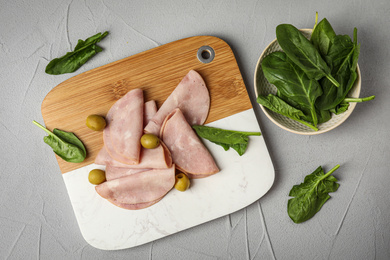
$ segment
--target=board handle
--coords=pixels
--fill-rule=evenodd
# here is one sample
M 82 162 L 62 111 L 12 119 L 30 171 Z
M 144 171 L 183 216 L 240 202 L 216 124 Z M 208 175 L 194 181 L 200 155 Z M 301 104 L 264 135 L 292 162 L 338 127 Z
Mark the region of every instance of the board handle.
M 215 52 L 213 48 L 209 46 L 203 46 L 198 49 L 197 54 L 198 60 L 203 63 L 209 63 L 213 60 L 215 56 Z

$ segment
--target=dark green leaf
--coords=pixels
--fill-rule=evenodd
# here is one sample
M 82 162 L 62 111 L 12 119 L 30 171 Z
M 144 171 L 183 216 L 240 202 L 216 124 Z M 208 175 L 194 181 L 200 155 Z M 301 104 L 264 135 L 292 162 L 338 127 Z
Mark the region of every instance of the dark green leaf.
M 247 132 L 228 130 L 217 128 L 200 125 L 194 125 L 193 128 L 196 131 L 197 135 L 214 143 L 223 147 L 226 152 L 230 147 L 237 151 L 240 156 L 244 154 L 247 148 L 249 140 L 248 136 L 253 136 L 251 135 L 259 136 L 262 134 L 259 132 Z
M 222 146 L 225 151 L 229 150 L 230 146 L 230 145 L 218 142 L 212 142 L 218 145 Z
M 321 22 L 317 24 L 312 33 L 311 37 L 311 41 L 314 46 L 320 53 L 322 57 L 326 56 L 328 53 L 331 43 L 336 35 L 332 27 L 326 18 L 324 18 Z
M 324 57 L 332 69 L 332 74 L 340 84 L 340 86 L 336 87 L 326 78 L 321 79 L 320 83 L 323 90 L 323 95 L 317 99 L 316 104 L 317 108 L 324 110 L 329 110 L 335 108 L 340 103 L 341 103 L 353 86 L 357 78 L 357 74 L 356 70 L 360 47 L 356 42 L 352 42 L 349 36 L 345 35 L 336 35 L 331 43 L 328 54 Z M 356 37 L 357 32 L 355 27 L 354 33 Z
M 35 121 L 32 122 L 45 131 L 49 135 L 44 137 L 44 142 L 50 146 L 57 155 L 63 159 L 68 162 L 78 163 L 84 161 L 86 154 L 86 150 L 83 144 L 73 133 L 62 131 L 63 130 L 54 129 L 53 132 L 50 131 Z
M 317 168 L 314 172 L 310 174 L 305 177 L 304 182 L 298 185 L 294 185 L 290 191 L 289 196 L 295 197 L 288 201 L 288 214 L 292 220 L 296 223 L 301 223 L 311 218 L 320 210 L 323 205 L 330 197 L 328 193 L 337 191 L 339 184 L 338 185 L 337 180 L 334 176 L 330 175 L 341 166 L 337 165 L 326 174 L 325 175 L 321 166 Z
M 331 119 L 331 115 L 330 111 L 326 110 L 317 110 L 317 112 L 318 124 L 326 122 L 330 120 Z
M 313 124 L 314 124 L 312 116 L 310 110 L 300 107 L 300 105 L 287 97 L 283 96 L 278 90 L 277 95 L 277 96 L 291 106 L 303 112 L 304 116 L 301 117 L 302 120 L 309 122 Z M 320 110 L 316 109 L 317 121 L 318 121 L 317 124 L 323 123 L 331 119 L 331 114 L 329 111 L 325 110 Z
M 241 157 L 245 152 L 247 148 L 247 143 L 237 143 L 239 144 L 235 144 L 231 146 Z
M 292 25 L 288 24 L 282 24 L 277 26 L 276 30 L 276 34 L 277 40 L 279 44 L 283 50 L 292 61 L 303 70 L 310 79 L 318 80 L 326 76 L 334 85 L 339 86 L 339 83 L 335 80 L 331 74 L 331 71 L 326 62 L 322 58 L 318 50 L 314 46 L 297 28 Z
M 345 112 L 349 107 L 349 103 L 345 102 L 342 102 L 335 107 L 329 110 L 331 112 L 335 114 L 336 115 L 338 115 Z
M 299 122 L 311 128 L 316 131 L 318 131 L 318 129 L 306 121 L 305 122 L 306 117 L 304 113 L 300 110 L 290 105 L 280 98 L 274 95 L 270 94 L 267 96 L 261 96 L 261 95 L 257 98 L 257 102 L 270 110 L 280 114 L 294 120 Z
M 102 51 L 102 48 L 96 45 L 99 42 L 109 33 L 108 32 L 100 33 L 90 37 L 84 41 L 79 39 L 74 51 L 68 53 L 60 58 L 56 58 L 49 62 L 45 70 L 45 72 L 49 74 L 56 75 L 67 73 L 71 73 L 75 71 L 79 68 L 84 64 L 97 53 Z
M 279 95 L 285 97 L 284 101 L 288 102 L 298 109 L 303 111 L 306 115 L 310 115 L 312 119 L 310 120 L 316 127 L 317 123 L 317 115 L 315 105 L 316 99 L 322 94 L 322 90 L 318 82 L 318 81 L 309 78 L 303 70 L 291 61 L 284 52 L 274 52 L 264 58 L 262 62 L 262 68 L 264 75 L 269 82 L 277 87 Z
M 81 150 L 83 151 L 83 155 L 85 158 L 87 153 L 84 145 L 81 141 L 74 133 L 70 132 L 63 131 L 58 129 L 53 129 L 53 133 L 66 142 L 72 144 L 76 146 Z

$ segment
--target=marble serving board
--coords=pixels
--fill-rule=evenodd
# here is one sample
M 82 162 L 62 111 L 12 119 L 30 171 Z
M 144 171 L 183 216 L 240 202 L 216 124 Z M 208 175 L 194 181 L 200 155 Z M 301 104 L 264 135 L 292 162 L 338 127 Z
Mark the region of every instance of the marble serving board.
M 206 145 L 214 157 L 221 171 L 205 179 L 193 180 L 190 189 L 185 192 L 179 192 L 173 189 L 159 202 L 148 208 L 134 211 L 122 209 L 111 204 L 96 193 L 95 186 L 88 182 L 88 174 L 91 169 L 105 168 L 94 164 L 94 159 L 103 146 L 102 132 L 95 132 L 86 127 L 85 120 L 89 114 L 106 115 L 111 106 L 131 89 L 140 88 L 144 91 L 145 101 L 155 100 L 159 108 L 186 74 L 192 69 L 200 73 L 204 80 L 210 93 L 210 108 L 206 124 L 232 130 L 251 131 L 260 131 L 248 94 L 233 52 L 226 42 L 214 36 L 195 36 L 172 42 L 128 57 L 80 74 L 63 82 L 51 90 L 43 101 L 41 109 L 45 125 L 49 130 L 56 128 L 75 133 L 83 142 L 87 150 L 87 157 L 83 163 L 69 163 L 56 156 L 81 232 L 88 243 L 99 249 L 112 250 L 134 247 L 195 226 L 241 209 L 262 197 L 272 186 L 274 178 L 274 169 L 262 136 L 251 136 L 248 149 L 243 156 L 239 156 L 234 150 L 224 151 L 223 148 L 205 141 Z
M 74 211 L 83 237 L 91 245 L 102 250 L 115 250 L 129 248 L 156 240 L 226 215 L 246 207 L 260 198 L 270 189 L 274 181 L 274 168 L 262 136 L 251 136 L 247 150 L 244 155 L 240 156 L 232 149 L 225 151 L 220 147 L 206 140 L 204 143 L 214 157 L 221 170 L 219 173 L 203 179 L 192 180 L 190 189 L 184 192 L 173 189 L 159 202 L 148 208 L 134 211 L 125 210 L 115 206 L 97 194 L 93 185 L 88 182 L 88 174 L 90 170 L 99 168 L 104 170 L 104 166 L 92 164 L 67 173 L 63 176 Z M 260 131 L 253 109 L 250 109 L 211 123 L 206 125 L 228 129 L 232 129 L 244 131 Z

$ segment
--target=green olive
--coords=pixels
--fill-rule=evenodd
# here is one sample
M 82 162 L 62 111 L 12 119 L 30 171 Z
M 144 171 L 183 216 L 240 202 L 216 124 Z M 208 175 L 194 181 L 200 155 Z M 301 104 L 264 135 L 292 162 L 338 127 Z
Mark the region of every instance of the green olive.
M 86 124 L 89 129 L 96 131 L 101 131 L 105 128 L 106 124 L 106 122 L 104 118 L 102 116 L 98 115 L 89 115 L 86 120 Z
M 177 191 L 182 191 L 182 192 L 187 190 L 188 189 L 190 185 L 190 181 L 187 175 L 183 173 L 180 173 L 176 175 L 175 178 L 176 183 L 175 184 L 175 189 L 179 190 Z
M 106 181 L 105 172 L 105 171 L 98 169 L 93 169 L 95 170 L 91 170 L 89 173 L 88 179 L 91 184 L 97 185 L 102 183 Z
M 144 134 L 141 138 L 140 140 L 141 144 L 144 148 L 151 149 L 158 147 L 160 143 L 160 139 L 156 136 L 152 134 Z

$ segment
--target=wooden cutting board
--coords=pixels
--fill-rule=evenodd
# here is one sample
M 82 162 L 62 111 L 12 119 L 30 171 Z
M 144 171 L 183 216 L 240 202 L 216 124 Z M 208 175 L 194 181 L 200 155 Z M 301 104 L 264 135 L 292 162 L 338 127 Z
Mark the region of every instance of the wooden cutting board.
M 85 121 L 89 114 L 99 114 L 104 116 L 115 102 L 131 89 L 140 88 L 144 90 L 145 101 L 156 100 L 158 108 L 188 72 L 193 69 L 200 73 L 204 79 L 209 90 L 211 98 L 211 107 L 206 123 L 212 122 L 251 108 L 251 104 L 238 66 L 234 55 L 228 44 L 219 38 L 210 36 L 196 36 L 169 43 L 80 74 L 65 81 L 52 89 L 44 99 L 41 109 L 45 125 L 50 130 L 56 128 L 75 133 L 85 144 L 88 154 L 86 160 L 81 163 L 69 163 L 56 156 L 62 173 L 68 172 L 92 163 L 103 144 L 102 132 L 95 132 L 86 127 Z M 103 52 L 97 55 L 104 55 Z

